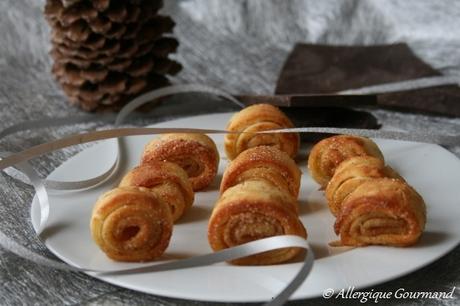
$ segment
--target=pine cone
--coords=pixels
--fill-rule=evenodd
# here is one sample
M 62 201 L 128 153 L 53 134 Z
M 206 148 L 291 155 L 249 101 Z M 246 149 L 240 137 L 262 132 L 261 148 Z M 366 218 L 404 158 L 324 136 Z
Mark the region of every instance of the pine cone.
M 170 54 L 176 52 L 178 45 L 177 40 L 169 36 L 175 25 L 174 21 L 169 17 L 157 14 L 164 3 L 160 0 L 47 0 L 45 8 L 45 16 L 52 29 L 51 34 L 52 49 L 50 53 L 54 61 L 52 72 L 71 102 L 85 110 L 90 111 L 109 107 L 113 109 L 118 108 L 135 96 L 145 91 L 169 85 L 166 75 L 176 75 L 182 68 L 180 64 L 168 58 Z

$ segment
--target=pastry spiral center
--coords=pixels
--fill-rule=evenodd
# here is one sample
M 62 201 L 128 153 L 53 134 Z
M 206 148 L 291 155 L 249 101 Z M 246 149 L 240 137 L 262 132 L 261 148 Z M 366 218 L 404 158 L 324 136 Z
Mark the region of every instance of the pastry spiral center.
M 106 220 L 103 227 L 103 235 L 106 241 L 112 248 L 120 250 L 134 250 L 149 249 L 155 246 L 159 241 L 163 231 L 161 221 L 147 214 L 142 215 L 143 212 L 138 212 L 139 214 L 125 218 L 118 214 L 120 211 L 119 209 L 118 213 L 113 214 L 109 217 Z
M 122 230 L 120 235 L 119 238 L 120 240 L 125 241 L 130 239 L 136 236 L 140 229 L 138 226 L 128 226 Z
M 373 237 L 381 235 L 401 235 L 406 233 L 408 229 L 407 222 L 403 219 L 399 218 L 395 218 L 391 216 L 379 213 L 379 214 L 374 213 L 370 215 L 365 215 L 359 218 L 353 222 L 351 229 L 351 233 L 356 236 L 366 236 Z
M 225 229 L 224 234 L 224 239 L 227 245 L 231 246 L 243 244 L 252 241 L 268 237 L 285 234 L 283 228 L 277 220 L 264 215 L 253 213 L 242 213 L 240 214 L 231 216 Z
M 189 178 L 197 177 L 198 176 L 203 172 L 203 168 L 201 164 L 194 159 L 192 158 L 182 158 L 180 159 L 174 160 L 173 162 L 177 164 L 187 172 Z

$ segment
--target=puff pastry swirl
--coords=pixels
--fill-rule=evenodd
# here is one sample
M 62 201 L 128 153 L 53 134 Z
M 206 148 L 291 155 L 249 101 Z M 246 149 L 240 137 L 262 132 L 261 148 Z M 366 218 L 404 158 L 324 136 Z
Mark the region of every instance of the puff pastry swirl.
M 174 134 L 164 134 L 148 143 L 143 153 L 141 164 L 147 163 L 154 160 L 161 161 L 169 161 L 177 164 L 183 168 L 187 173 L 193 189 L 195 191 L 203 189 L 209 185 L 215 177 L 218 169 L 219 159 L 219 155 L 215 143 L 207 135 L 201 134 L 176 133 Z
M 294 198 L 298 198 L 301 178 L 301 173 L 294 160 L 289 157 L 287 153 L 281 151 L 274 147 L 263 146 L 259 146 L 247 150 L 243 152 L 234 160 L 230 164 L 225 171 L 221 183 L 220 190 L 222 194 L 229 188 L 245 181 L 254 179 L 263 180 L 291 194 Z
M 410 246 L 417 242 L 424 229 L 426 218 L 426 211 L 425 204 L 422 198 L 414 189 L 404 182 L 398 179 L 382 178 L 376 178 L 363 183 L 346 198 L 338 215 L 335 225 L 335 231 L 340 237 L 342 245 L 353 246 L 376 245 L 401 246 Z
M 275 188 L 265 181 L 250 180 L 229 188 L 225 191 L 214 207 L 208 226 L 208 239 L 212 249 L 216 251 L 242 244 L 251 241 L 273 236 L 288 234 L 300 236 L 306 238 L 307 234 L 297 215 L 297 201 L 287 193 Z M 254 255 L 233 261 L 234 264 L 249 265 L 255 265 L 274 264 L 289 261 L 301 251 L 297 248 L 285 248 Z
M 134 186 L 137 187 L 145 187 L 157 197 L 167 203 L 171 210 L 173 220 L 177 221 L 184 213 L 188 209 L 192 206 L 194 199 L 194 193 L 191 184 L 188 179 L 187 173 L 180 167 L 174 163 L 159 161 L 151 161 L 133 169 L 124 176 L 119 186 L 124 187 Z
M 133 262 L 154 260 L 161 256 L 165 251 L 168 245 L 172 234 L 173 222 L 172 216 L 168 205 L 164 202 L 158 199 L 155 195 L 144 188 L 132 187 L 124 187 L 112 190 L 102 195 L 98 200 L 93 210 L 90 225 L 92 237 L 96 243 L 108 257 L 115 260 Z
M 332 177 L 339 164 L 350 157 L 359 156 L 373 156 L 383 160 L 385 160 L 378 146 L 370 139 L 362 137 L 345 135 L 339 135 L 324 139 L 315 145 L 310 152 L 308 160 L 308 168 L 313 179 L 324 188 L 325 188 Z
M 233 132 L 245 132 L 240 134 L 226 134 L 225 139 L 225 149 L 227 157 L 231 160 L 235 159 L 240 153 L 250 148 L 262 145 L 265 146 L 273 146 L 285 152 L 294 159 L 297 154 L 299 147 L 300 138 L 298 133 L 284 133 L 262 134 L 253 134 L 257 132 L 276 129 L 293 128 L 294 126 L 289 118 L 275 106 L 267 104 L 256 104 L 245 108 L 234 115 L 230 120 L 227 126 L 227 130 Z
M 390 167 L 385 165 L 381 159 L 369 156 L 355 156 L 344 161 L 336 168 L 334 175 L 327 185 L 325 193 L 331 213 L 335 216 L 339 213 L 342 203 L 347 196 L 363 183 L 371 179 L 388 177 L 389 178 L 396 178 L 404 181 L 404 179 Z

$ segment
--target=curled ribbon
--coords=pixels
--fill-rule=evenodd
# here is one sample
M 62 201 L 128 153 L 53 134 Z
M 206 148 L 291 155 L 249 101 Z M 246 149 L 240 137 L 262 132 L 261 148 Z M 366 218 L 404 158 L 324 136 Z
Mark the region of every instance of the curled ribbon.
M 35 189 L 40 207 L 40 223 L 37 232 L 39 236 L 45 228 L 49 213 L 49 201 L 45 186 L 52 189 L 67 190 L 74 190 L 92 187 L 108 178 L 115 173 L 122 158 L 120 147 L 124 136 L 145 135 L 180 132 L 187 133 L 224 134 L 229 132 L 222 130 L 154 128 L 115 128 L 115 129 L 96 131 L 78 134 L 35 146 L 15 154 L 7 152 L 0 152 L 0 171 L 13 166 L 22 174 L 26 176 L 29 182 Z M 236 259 L 276 249 L 288 247 L 299 247 L 308 250 L 301 268 L 291 282 L 268 305 L 282 305 L 304 281 L 313 267 L 314 256 L 313 252 L 304 239 L 296 236 L 279 236 L 262 239 L 218 252 L 160 264 L 154 264 L 132 269 L 112 271 L 101 271 L 96 269 L 76 267 L 44 257 L 29 250 L 8 237 L 0 230 L 0 244 L 7 250 L 32 261 L 55 269 L 112 274 L 141 273 L 163 271 L 209 265 L 214 263 Z M 27 161 L 41 155 L 70 146 L 91 142 L 104 139 L 115 139 L 118 150 L 115 150 L 116 158 L 111 167 L 101 174 L 95 177 L 79 181 L 66 182 L 42 180 Z M 454 145 L 460 143 L 460 135 L 411 134 L 403 132 L 331 128 L 297 128 L 272 131 L 266 131 L 258 133 L 287 133 L 291 132 L 312 133 L 347 134 L 371 137 L 437 143 L 449 145 Z M 120 111 L 114 122 L 116 126 L 122 124 L 132 111 L 144 104 L 159 98 L 176 94 L 195 92 L 213 94 L 224 98 L 238 105 L 243 106 L 240 102 L 230 95 L 222 91 L 204 85 L 176 85 L 153 91 L 140 96 L 129 103 Z M 33 128 L 45 127 L 94 121 L 95 117 L 90 115 L 77 118 L 48 119 L 28 122 L 10 127 L 0 132 L 0 139 L 16 132 Z M 96 119 L 114 119 L 112 118 L 100 118 Z

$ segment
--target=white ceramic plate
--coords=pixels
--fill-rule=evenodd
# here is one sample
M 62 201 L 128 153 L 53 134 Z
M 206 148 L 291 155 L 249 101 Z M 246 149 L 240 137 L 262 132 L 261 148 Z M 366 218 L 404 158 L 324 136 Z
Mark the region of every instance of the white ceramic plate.
M 416 246 L 408 248 L 379 247 L 375 246 L 362 248 L 333 248 L 328 246 L 329 242 L 338 239 L 333 231 L 334 219 L 328 210 L 323 194 L 307 173 L 305 155 L 298 161 L 303 172 L 300 199 L 300 217 L 308 232 L 308 239 L 317 257 L 312 273 L 294 295 L 294 299 L 318 297 L 327 287 L 336 289 L 351 286 L 358 288 L 370 286 L 396 278 L 420 268 L 434 261 L 454 248 L 460 242 L 460 206 L 458 202 L 460 198 L 460 161 L 451 153 L 437 145 L 385 140 L 376 140 L 385 156 L 387 163 L 397 170 L 425 199 L 428 209 L 428 222 L 421 240 Z M 298 271 L 300 263 L 253 267 L 233 266 L 223 263 L 211 266 L 157 273 L 111 276 L 90 275 L 116 285 L 157 295 L 194 300 L 228 302 L 252 302 L 268 300 L 282 290 Z M 51 251 L 64 261 L 77 266 L 101 269 L 115 269 L 136 265 L 113 262 L 106 257 L 91 239 L 89 225 L 92 207 L 99 196 L 115 186 L 123 173 L 137 165 L 144 146 L 153 136 L 137 136 L 126 138 L 126 160 L 123 164 L 120 174 L 92 189 L 75 192 L 54 192 L 50 194 L 51 212 L 46 244 Z M 212 208 L 218 196 L 218 187 L 222 172 L 227 163 L 223 151 L 223 135 L 211 136 L 216 142 L 221 153 L 220 174 L 210 188 L 197 194 L 194 206 L 175 227 L 170 245 L 164 259 L 181 258 L 211 252 L 207 239 L 207 222 Z M 106 141 L 89 148 L 67 161 L 53 172 L 48 178 L 58 180 L 84 179 L 107 168 L 113 157 L 114 141 Z M 157 125 L 163 127 L 186 127 L 223 129 L 231 114 L 215 114 L 175 120 Z M 35 227 L 38 221 L 38 204 L 34 202 L 32 208 L 32 220 Z

